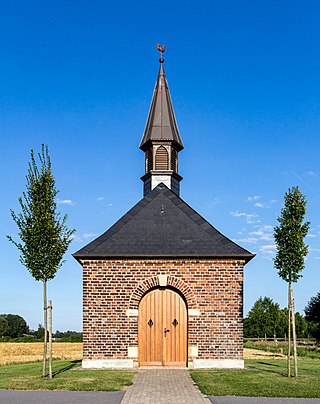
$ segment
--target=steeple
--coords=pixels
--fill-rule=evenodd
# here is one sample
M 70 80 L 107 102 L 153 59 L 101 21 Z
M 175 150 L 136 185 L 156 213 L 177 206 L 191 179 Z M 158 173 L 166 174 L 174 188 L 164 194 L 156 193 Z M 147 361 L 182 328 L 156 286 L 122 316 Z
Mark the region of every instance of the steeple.
M 162 56 L 165 46 L 156 45 L 160 53 L 160 67 L 153 95 L 146 125 L 140 145 L 140 149 L 145 152 L 145 175 L 141 178 L 144 183 L 144 196 L 162 182 L 169 188 L 178 195 L 180 191 L 180 182 L 182 178 L 178 173 L 178 153 L 184 148 L 179 132 L 173 108 L 167 81 L 163 66 L 164 60 Z

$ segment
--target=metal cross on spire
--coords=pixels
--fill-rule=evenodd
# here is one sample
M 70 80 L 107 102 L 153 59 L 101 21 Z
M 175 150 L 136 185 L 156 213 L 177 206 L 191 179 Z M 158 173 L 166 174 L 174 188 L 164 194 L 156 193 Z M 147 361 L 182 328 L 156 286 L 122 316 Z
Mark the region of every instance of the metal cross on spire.
M 160 58 L 162 61 L 163 57 L 163 54 L 166 48 L 166 46 L 164 43 L 162 46 L 158 43 L 156 46 L 156 48 L 160 53 Z

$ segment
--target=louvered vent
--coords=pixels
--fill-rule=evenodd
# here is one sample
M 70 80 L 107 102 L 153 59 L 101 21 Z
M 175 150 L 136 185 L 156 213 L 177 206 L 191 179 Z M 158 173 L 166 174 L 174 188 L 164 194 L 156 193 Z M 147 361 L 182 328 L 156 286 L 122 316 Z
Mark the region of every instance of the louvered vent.
M 156 154 L 155 167 L 156 170 L 168 170 L 168 153 L 166 149 L 162 146 L 160 146 L 157 150 Z
M 147 172 L 151 172 L 149 171 L 153 170 L 153 154 L 152 149 L 149 149 L 147 152 L 146 156 L 147 160 L 146 164 L 147 168 Z
M 171 158 L 171 170 L 172 170 L 176 172 L 177 172 L 177 153 L 175 149 L 172 149 Z

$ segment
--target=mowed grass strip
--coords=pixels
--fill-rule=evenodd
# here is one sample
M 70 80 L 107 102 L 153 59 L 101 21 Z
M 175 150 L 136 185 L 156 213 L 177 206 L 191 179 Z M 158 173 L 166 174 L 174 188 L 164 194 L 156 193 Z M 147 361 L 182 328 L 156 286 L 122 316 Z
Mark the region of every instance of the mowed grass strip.
M 8 365 L 0 367 L 0 389 L 27 390 L 59 390 L 82 391 L 116 391 L 121 390 L 132 384 L 132 380 L 135 372 L 131 371 L 93 370 L 83 370 L 80 368 L 81 364 L 80 360 L 76 361 L 53 361 L 53 379 L 48 378 L 44 379 L 41 377 L 42 369 L 42 362 Z
M 43 342 L 20 343 L 16 342 L 0 342 L 0 366 L 9 364 L 18 363 L 41 361 L 43 357 Z M 82 343 L 73 343 L 53 342 L 53 358 L 63 360 L 77 360 L 82 359 Z
M 287 378 L 286 360 L 280 359 L 266 359 L 264 360 L 245 360 L 246 369 L 242 370 L 195 370 L 191 371 L 191 375 L 201 392 L 209 396 L 241 396 L 264 397 L 286 397 L 309 398 L 320 398 L 320 360 L 316 359 L 305 359 L 299 360 L 299 378 Z

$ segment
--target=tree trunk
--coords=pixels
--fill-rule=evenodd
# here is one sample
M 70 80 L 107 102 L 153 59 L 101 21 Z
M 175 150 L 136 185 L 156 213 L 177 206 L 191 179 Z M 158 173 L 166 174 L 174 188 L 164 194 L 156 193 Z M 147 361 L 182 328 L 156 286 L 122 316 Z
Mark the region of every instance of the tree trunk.
M 45 377 L 46 375 L 46 367 L 47 347 L 47 296 L 46 283 L 46 279 L 44 279 L 43 284 L 43 293 L 44 313 L 44 343 L 43 360 L 42 377 Z
M 49 310 L 48 314 L 49 330 L 49 378 L 52 379 L 52 302 L 53 301 L 49 300 L 48 310 Z
M 293 290 L 291 288 L 291 301 L 292 319 L 292 328 L 293 342 L 294 360 L 294 375 L 297 379 L 298 375 L 298 371 L 297 354 L 297 345 L 296 336 L 295 317 L 294 301 L 293 294 Z
M 290 361 L 291 351 L 290 353 L 291 347 L 291 296 L 290 292 L 291 288 L 291 284 L 289 282 L 288 284 L 288 353 L 287 357 L 288 363 L 288 377 L 291 377 L 291 366 Z

